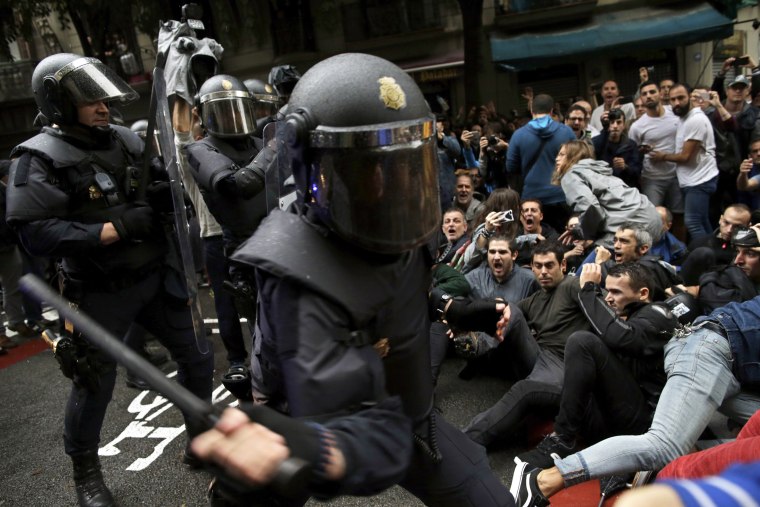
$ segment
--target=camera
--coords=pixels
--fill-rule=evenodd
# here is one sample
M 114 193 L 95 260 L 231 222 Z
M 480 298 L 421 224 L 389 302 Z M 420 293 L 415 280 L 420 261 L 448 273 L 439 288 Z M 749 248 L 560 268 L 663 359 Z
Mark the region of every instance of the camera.
M 489 146 L 492 146 L 497 144 L 498 143 L 498 139 L 496 136 L 492 135 L 487 137 Z

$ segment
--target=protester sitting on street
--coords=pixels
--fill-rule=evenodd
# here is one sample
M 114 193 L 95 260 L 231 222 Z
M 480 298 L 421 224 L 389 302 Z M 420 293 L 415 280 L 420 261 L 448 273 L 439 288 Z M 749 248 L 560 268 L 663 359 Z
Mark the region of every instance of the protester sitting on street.
M 435 263 L 444 263 L 456 268 L 462 269 L 463 261 L 463 255 L 470 241 L 470 237 L 468 233 L 468 225 L 463 211 L 458 208 L 450 208 L 444 212 L 442 222 L 442 231 L 445 241 L 439 247 Z
M 648 429 L 652 414 L 665 381 L 665 375 L 662 367 L 663 347 L 679 323 L 665 303 L 651 303 L 652 281 L 648 271 L 641 263 L 627 262 L 610 268 L 606 278 L 606 295 L 601 290 L 602 271 L 600 266 L 592 263 L 584 265 L 580 277 L 581 289 L 579 299 L 581 309 L 592 324 L 593 331 L 577 331 L 570 335 L 565 346 L 565 367 L 563 388 L 559 414 L 555 417 L 554 429 L 534 450 L 521 454 L 519 459 L 539 468 L 553 467 L 553 456 L 565 457 L 579 449 L 578 438 L 583 436 L 589 444 L 611 435 L 643 433 Z
M 504 322 L 508 322 L 500 344 L 472 361 L 467 367 L 472 371 L 487 371 L 492 369 L 499 374 L 516 381 L 507 392 L 494 406 L 475 416 L 463 431 L 475 442 L 487 446 L 499 439 L 511 435 L 530 413 L 540 413 L 553 417 L 558 409 L 562 387 L 564 367 L 563 359 L 567 337 L 575 331 L 592 329 L 591 325 L 578 306 L 578 294 L 580 289 L 578 278 L 565 276 L 564 248 L 557 241 L 540 241 L 533 249 L 532 271 L 542 289 L 517 303 L 510 303 L 504 311 Z
M 654 240 L 659 239 L 662 229 L 660 217 L 652 203 L 636 189 L 629 187 L 619 178 L 613 176 L 612 169 L 606 162 L 595 160 L 593 149 L 585 142 L 574 140 L 563 144 L 556 158 L 556 166 L 553 182 L 562 186 L 568 205 L 572 207 L 574 212 L 581 215 L 581 223 L 584 223 L 584 215 L 591 207 L 601 221 L 594 238 L 597 245 L 611 247 L 615 233 L 623 223 L 637 224 L 648 231 Z M 570 241 L 570 234 L 564 232 L 560 240 Z
M 636 262 L 643 265 L 649 272 L 652 279 L 650 294 L 652 301 L 664 301 L 668 295 L 667 289 L 675 285 L 681 284 L 682 280 L 677 274 L 675 267 L 665 262 L 659 257 L 651 254 L 652 239 L 648 231 L 637 224 L 629 223 L 623 223 L 615 233 L 614 240 L 614 249 L 612 254 L 604 247 L 596 247 L 594 262 L 602 267 L 603 278 L 606 279 L 607 272 L 614 266 L 626 262 Z
M 673 235 L 670 231 L 673 221 L 673 215 L 665 206 L 657 206 L 656 209 L 661 216 L 663 227 L 662 234 L 659 241 L 655 242 L 650 249 L 652 255 L 660 256 L 666 262 L 672 265 L 679 265 L 685 256 L 687 251 L 686 245 Z
M 707 269 L 729 265 L 735 257 L 735 251 L 731 243 L 732 236 L 737 228 L 750 226 L 751 210 L 744 204 L 737 203 L 728 206 L 720 216 L 718 228 L 711 234 L 693 240 L 689 243 L 687 255 L 682 262 L 680 273 L 686 286 L 698 285 L 701 274 Z
M 517 255 L 516 242 L 507 235 L 502 233 L 496 233 L 487 240 L 486 253 L 487 262 L 466 274 L 465 278 L 473 299 L 491 299 L 499 298 L 507 302 L 516 303 L 537 291 L 539 286 L 533 274 L 528 270 L 515 266 L 514 261 Z M 453 337 L 456 350 L 464 357 L 471 357 L 481 354 L 498 345 L 498 340 L 487 332 L 471 331 L 464 334 Z M 438 322 L 433 322 L 431 332 L 431 361 L 433 369 L 433 378 L 437 379 L 438 372 L 450 342 L 449 337 L 437 327 Z M 444 286 L 438 285 L 444 290 Z
M 657 471 L 674 459 L 689 452 L 718 409 L 744 423 L 760 408 L 760 397 L 756 393 L 760 380 L 760 371 L 755 367 L 760 359 L 760 296 L 743 303 L 731 303 L 695 320 L 687 334 L 676 333 L 665 347 L 664 367 L 668 377 L 648 431 L 644 434 L 612 437 L 579 452 L 554 461 L 555 466 L 548 469 L 533 468 L 522 462 L 515 469 L 511 490 L 519 506 L 549 506 L 548 498 L 566 487 L 598 477 L 627 474 L 640 470 Z

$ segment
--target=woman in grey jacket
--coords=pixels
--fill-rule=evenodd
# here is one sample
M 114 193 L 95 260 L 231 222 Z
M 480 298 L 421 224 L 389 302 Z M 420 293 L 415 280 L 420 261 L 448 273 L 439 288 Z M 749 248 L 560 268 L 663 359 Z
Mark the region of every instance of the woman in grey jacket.
M 635 188 L 629 187 L 619 178 L 613 175 L 612 169 L 607 162 L 595 160 L 592 146 L 584 141 L 573 140 L 563 144 L 557 156 L 553 183 L 561 185 L 566 197 L 567 204 L 573 208 L 573 212 L 581 216 L 581 224 L 584 224 L 584 215 L 592 206 L 602 218 L 594 238 L 596 244 L 612 248 L 615 233 L 622 224 L 628 223 L 639 224 L 651 234 L 655 243 L 662 234 L 662 221 L 653 204 Z

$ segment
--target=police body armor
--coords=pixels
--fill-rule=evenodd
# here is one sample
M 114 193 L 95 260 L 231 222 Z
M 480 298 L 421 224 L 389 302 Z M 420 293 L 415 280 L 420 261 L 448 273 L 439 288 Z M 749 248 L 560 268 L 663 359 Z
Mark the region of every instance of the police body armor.
M 223 139 L 208 136 L 186 147 L 191 169 L 194 177 L 198 183 L 205 202 L 212 214 L 224 229 L 225 243 L 228 255 L 243 241 L 251 236 L 267 213 L 266 204 L 266 197 L 264 192 L 248 200 L 220 194 L 214 190 L 219 181 L 233 174 L 232 164 L 242 167 L 248 164 L 261 148 L 261 141 L 257 138 L 248 138 L 253 141 L 249 148 L 239 150 Z
M 426 290 L 430 282 L 427 258 L 421 248 L 402 254 L 389 261 L 390 257 L 374 261 L 368 254 L 356 255 L 347 244 L 324 236 L 299 215 L 274 210 L 253 236 L 240 247 L 233 257 L 235 261 L 255 267 L 282 278 L 293 280 L 341 307 L 352 320 L 351 341 L 347 346 L 371 346 L 387 338 L 388 353 L 383 360 L 387 393 L 401 397 L 405 413 L 415 422 L 415 431 L 427 436 L 427 420 L 432 408 L 432 384 L 429 371 L 429 350 Z M 262 338 L 262 355 L 275 354 L 277 348 L 273 336 L 264 332 Z M 277 357 L 263 358 L 266 364 L 277 364 Z M 279 379 L 279 371 L 267 372 L 270 378 Z M 261 329 L 265 330 L 270 327 L 262 320 Z M 331 398 L 342 396 L 337 391 Z
M 101 149 L 79 148 L 70 142 L 57 130 L 47 127 L 39 134 L 14 148 L 11 157 L 20 157 L 10 183 L 15 187 L 8 204 L 8 220 L 23 222 L 52 218 L 58 218 L 88 224 L 109 222 L 121 216 L 132 204 L 132 191 L 140 178 L 139 170 L 143 149 L 143 141 L 126 127 L 111 125 L 113 140 L 108 147 Z M 64 269 L 70 274 L 85 278 L 98 278 L 98 272 L 106 274 L 136 272 L 159 261 L 165 254 L 166 247 L 164 239 L 146 242 L 117 242 L 94 251 L 88 257 L 76 256 L 64 258 Z M 36 195 L 26 184 L 29 178 L 50 177 L 62 194 L 51 189 L 48 195 Z M 40 157 L 53 167 L 48 176 L 30 172 L 30 156 Z

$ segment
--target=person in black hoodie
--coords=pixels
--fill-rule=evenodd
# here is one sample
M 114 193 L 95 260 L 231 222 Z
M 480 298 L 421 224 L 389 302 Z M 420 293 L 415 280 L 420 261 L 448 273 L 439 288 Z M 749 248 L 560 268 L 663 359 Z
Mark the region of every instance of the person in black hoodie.
M 565 348 L 565 368 L 563 389 L 559 413 L 555 419 L 554 432 L 549 435 L 533 450 L 518 456 L 521 460 L 539 468 L 553 467 L 552 453 L 563 457 L 577 451 L 577 438 L 581 433 L 595 441 L 616 434 L 639 434 L 647 430 L 665 379 L 665 374 L 662 367 L 663 347 L 679 323 L 665 303 L 651 303 L 652 281 L 648 270 L 637 262 L 628 262 L 611 267 L 606 279 L 607 295 L 603 294 L 601 287 L 602 273 L 599 265 L 585 264 L 580 277 L 581 290 L 579 296 L 580 307 L 591 323 L 594 332 L 577 331 L 569 336 Z

